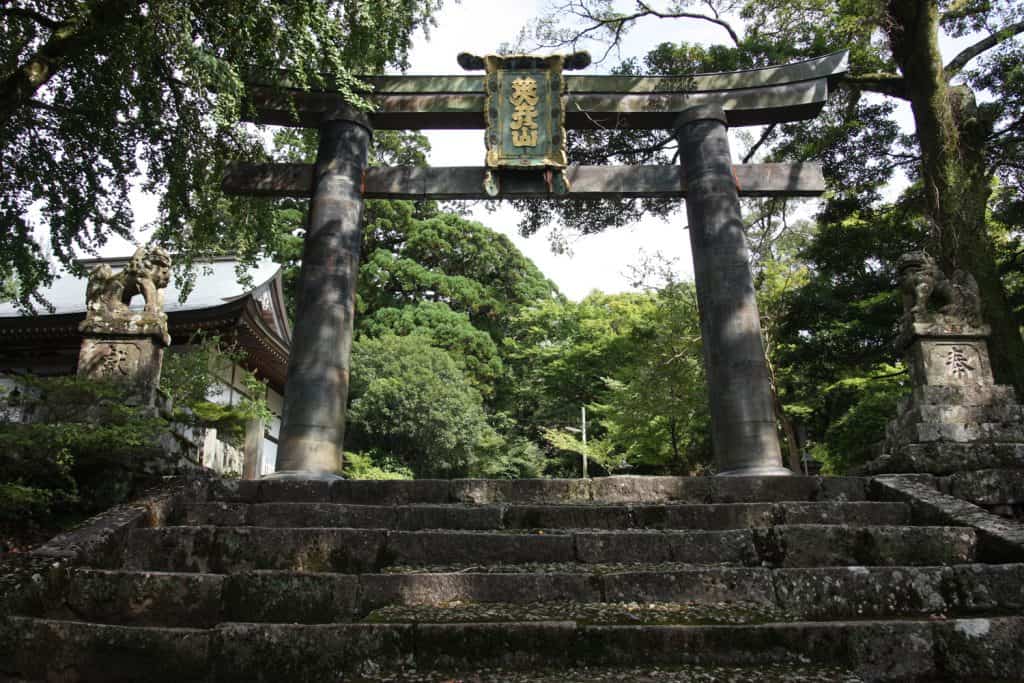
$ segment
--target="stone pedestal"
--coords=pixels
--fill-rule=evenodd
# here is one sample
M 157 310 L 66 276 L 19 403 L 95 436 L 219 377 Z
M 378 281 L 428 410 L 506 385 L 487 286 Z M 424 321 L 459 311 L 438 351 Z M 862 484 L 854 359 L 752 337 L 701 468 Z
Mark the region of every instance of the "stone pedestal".
M 161 315 L 149 315 L 140 313 L 121 320 L 86 321 L 82 326 L 83 338 L 79 356 L 77 375 L 91 379 L 116 382 L 124 386 L 124 402 L 129 405 L 155 406 L 157 389 L 159 385 L 164 350 L 169 341 L 166 330 L 166 318 Z
M 888 424 L 881 456 L 864 467 L 867 474 L 916 472 L 940 475 L 983 469 L 1024 467 L 1024 409 L 1017 401 L 1012 387 L 994 384 L 986 341 L 990 328 L 937 317 L 933 322 L 904 322 L 904 331 L 899 340 L 913 385 L 912 393 L 899 402 L 897 418 Z

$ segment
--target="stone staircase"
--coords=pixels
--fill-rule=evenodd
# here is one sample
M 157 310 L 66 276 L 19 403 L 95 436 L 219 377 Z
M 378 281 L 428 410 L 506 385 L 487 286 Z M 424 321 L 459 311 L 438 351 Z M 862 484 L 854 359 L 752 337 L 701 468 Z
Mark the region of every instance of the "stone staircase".
M 85 681 L 713 681 L 1020 680 L 1024 666 L 1024 564 L 988 564 L 973 528 L 916 525 L 907 503 L 881 500 L 870 480 L 857 478 L 692 478 L 617 477 L 589 480 L 262 481 L 217 481 L 179 504 L 165 526 L 130 529 L 115 558 L 54 573 L 8 622 L 7 645 L 0 644 L 0 670 L 16 680 Z

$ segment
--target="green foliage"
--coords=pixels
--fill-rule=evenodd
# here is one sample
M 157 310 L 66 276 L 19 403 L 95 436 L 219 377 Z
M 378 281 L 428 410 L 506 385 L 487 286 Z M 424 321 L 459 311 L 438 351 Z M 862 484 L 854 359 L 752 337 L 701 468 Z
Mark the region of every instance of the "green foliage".
M 507 321 L 520 307 L 553 296 L 556 288 L 514 246 L 509 239 L 479 224 L 449 213 L 442 213 L 423 218 L 417 217 L 412 203 L 395 202 L 376 207 L 364 231 L 364 251 L 366 258 L 360 270 L 359 298 L 360 310 L 370 314 L 383 308 L 394 308 L 421 301 L 444 303 L 453 311 L 467 315 L 474 326 L 489 333 L 496 339 L 504 335 Z
M 504 370 L 497 346 L 491 336 L 485 331 L 473 326 L 468 313 L 454 311 L 445 303 L 433 301 L 416 301 L 405 306 L 381 308 L 364 317 L 359 324 L 360 334 L 373 337 L 391 334 L 402 336 L 416 334 L 428 338 L 433 346 L 446 350 L 460 367 L 472 380 L 477 389 L 486 396 L 492 396 Z
M 158 438 L 169 430 L 168 423 L 144 410 L 121 404 L 121 388 L 115 384 L 99 382 L 73 377 L 27 380 L 24 401 L 26 412 L 38 421 L 30 423 L 0 423 L 0 514 L 7 523 L 44 523 L 56 516 L 91 514 L 125 500 L 140 482 L 164 473 L 160 468 Z
M 254 419 L 268 421 L 274 417 L 266 400 L 266 385 L 252 373 L 242 370 L 241 384 L 245 394 L 238 403 L 230 406 L 213 403 L 207 399 L 216 387 L 223 384 L 232 367 L 245 361 L 245 354 L 238 347 L 227 344 L 219 337 L 198 334 L 185 349 L 166 354 L 162 371 L 160 387 L 173 401 L 176 409 L 176 418 L 184 422 L 198 423 L 214 428 L 231 443 L 238 444 L 244 439 L 246 421 Z
M 354 343 L 351 370 L 351 403 L 348 414 L 349 424 L 346 435 L 346 450 L 365 451 L 374 450 L 387 455 L 411 470 L 418 477 L 455 477 L 480 472 L 485 459 L 503 445 L 503 440 L 488 422 L 481 395 L 472 385 L 448 353 L 431 345 L 428 339 L 418 335 L 404 336 L 387 335 L 379 338 L 364 338 Z
M 413 472 L 407 467 L 396 464 L 385 456 L 376 458 L 371 454 L 366 454 L 355 452 L 347 452 L 343 455 L 345 459 L 344 472 L 348 478 L 358 480 L 407 480 L 413 478 Z
M 265 156 L 259 135 L 239 123 L 244 104 L 243 81 L 248 78 L 285 79 L 299 87 L 314 84 L 335 88 L 355 104 L 365 104 L 356 74 L 380 73 L 387 65 L 405 66 L 413 32 L 430 24 L 439 0 L 281 0 L 201 2 L 158 0 L 142 3 L 125 0 L 25 0 L 16 8 L 0 7 L 0 188 L 0 271 L 8 282 L 16 280 L 23 303 L 48 275 L 42 251 L 31 238 L 38 226 L 49 228 L 52 251 L 62 264 L 71 266 L 75 247 L 100 247 L 111 234 L 129 237 L 134 223 L 128 200 L 133 180 L 145 173 L 144 187 L 160 196 L 157 238 L 184 255 L 227 250 L 249 259 L 278 239 L 280 226 L 269 202 L 225 197 L 218 186 L 227 162 L 238 159 L 259 160 Z
M 670 283 L 655 293 L 609 295 L 594 293 L 581 302 L 547 301 L 522 311 L 512 323 L 514 333 L 505 342 L 508 362 L 514 373 L 512 409 L 525 434 L 546 443 L 553 457 L 547 470 L 565 476 L 578 474 L 582 453 L 608 473 L 626 468 L 643 473 L 684 473 L 702 469 L 710 458 L 707 409 L 702 367 L 699 322 L 692 283 Z M 564 430 L 578 427 L 580 405 L 587 405 L 590 416 L 587 447 Z
M 896 403 L 907 391 L 904 377 L 898 374 L 893 377 L 892 368 L 879 368 L 883 374 L 845 379 L 828 388 L 825 400 L 833 405 L 833 411 L 839 414 L 825 432 L 822 444 L 815 451 L 815 457 L 825 463 L 825 471 L 834 474 L 847 474 L 873 457 L 872 447 L 884 440 L 886 424 L 896 416 Z
M 45 519 L 53 513 L 54 498 L 59 494 L 65 492 L 11 483 L 0 483 L 0 525 L 21 525 Z

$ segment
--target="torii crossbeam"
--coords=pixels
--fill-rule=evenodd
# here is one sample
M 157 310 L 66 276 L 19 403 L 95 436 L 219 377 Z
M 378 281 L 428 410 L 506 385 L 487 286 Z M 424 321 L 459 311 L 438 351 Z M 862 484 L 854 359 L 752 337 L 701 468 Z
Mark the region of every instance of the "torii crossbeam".
M 250 120 L 264 124 L 317 127 L 321 135 L 316 164 L 235 164 L 223 181 L 229 194 L 311 198 L 278 454 L 277 476 L 335 477 L 341 470 L 356 281 L 359 266 L 363 199 L 371 198 L 411 199 L 685 197 L 704 344 L 713 445 L 720 474 L 761 475 L 790 474 L 782 465 L 769 379 L 739 205 L 739 196 L 816 196 L 825 190 L 819 164 L 732 164 L 726 127 L 798 121 L 814 117 L 826 103 L 830 81 L 847 71 L 846 51 L 798 63 L 737 72 L 659 77 L 563 76 L 561 70 L 585 66 L 583 56 L 459 56 L 464 68 L 486 69 L 485 75 L 366 77 L 373 90 L 365 95 L 376 108 L 367 114 L 352 109 L 336 92 L 294 89 L 283 79 L 261 79 L 248 84 Z M 487 129 L 487 166 L 453 168 L 365 167 L 371 129 Z M 598 128 L 670 129 L 679 141 L 680 166 L 566 166 L 564 159 L 564 129 Z

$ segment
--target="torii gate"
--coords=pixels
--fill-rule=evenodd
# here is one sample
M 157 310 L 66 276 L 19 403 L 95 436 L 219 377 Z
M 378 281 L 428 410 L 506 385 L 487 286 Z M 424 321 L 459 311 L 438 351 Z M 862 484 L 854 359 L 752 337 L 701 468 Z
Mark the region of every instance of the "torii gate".
M 356 112 L 337 93 L 255 83 L 249 84 L 251 122 L 320 128 L 320 142 L 315 164 L 235 164 L 222 183 L 228 194 L 305 197 L 311 198 L 286 388 L 276 476 L 333 477 L 340 473 L 364 199 L 434 199 L 638 197 L 685 197 L 703 339 L 714 452 L 720 475 L 790 475 L 782 465 L 770 386 L 739 203 L 739 196 L 819 196 L 825 188 L 819 164 L 732 164 L 726 127 L 770 124 L 814 118 L 826 102 L 830 80 L 846 72 L 848 54 L 844 51 L 789 65 L 734 72 L 665 77 L 563 76 L 561 71 L 588 65 L 589 56 L 458 56 L 464 69 L 487 69 L 484 75 L 367 77 L 374 112 Z M 372 129 L 486 129 L 487 166 L 454 168 L 366 167 L 367 151 Z M 563 128 L 597 128 L 672 129 L 679 142 L 680 166 L 565 166 Z

